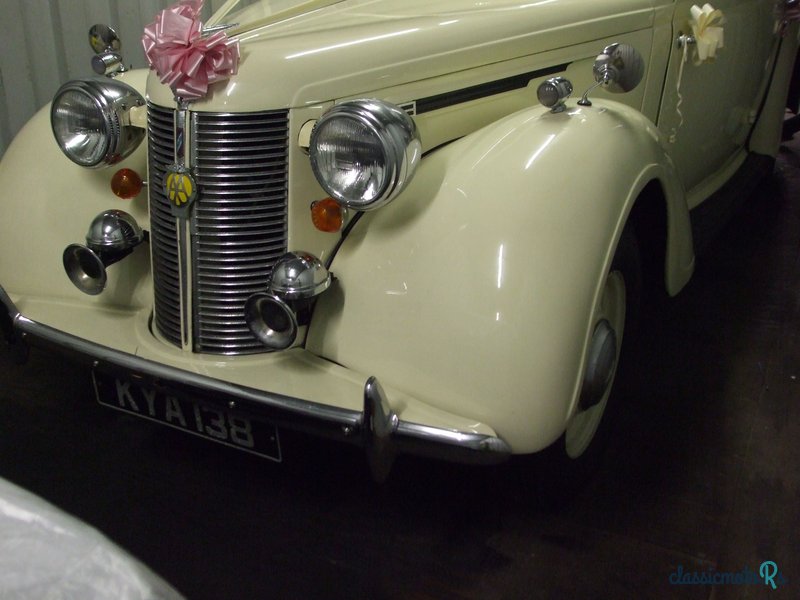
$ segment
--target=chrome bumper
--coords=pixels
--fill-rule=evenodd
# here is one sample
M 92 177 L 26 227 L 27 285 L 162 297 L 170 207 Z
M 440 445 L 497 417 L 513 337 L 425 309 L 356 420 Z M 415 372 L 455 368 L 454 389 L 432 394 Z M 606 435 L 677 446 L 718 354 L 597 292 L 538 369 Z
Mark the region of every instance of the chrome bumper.
M 158 387 L 176 386 L 185 390 L 209 393 L 254 415 L 263 417 L 281 428 L 303 432 L 360 446 L 365 449 L 373 478 L 380 482 L 387 477 L 396 455 L 404 453 L 469 464 L 498 464 L 509 458 L 512 449 L 501 439 L 494 436 L 464 432 L 403 421 L 393 412 L 377 379 L 371 376 L 364 384 L 363 411 L 340 408 L 236 385 L 155 362 L 88 341 L 29 319 L 19 312 L 1 286 L 0 303 L 4 308 L 0 313 L 0 331 L 13 346 L 23 352 L 17 354 L 23 356 L 28 344 L 66 351 L 79 362 L 107 371 L 118 371 Z

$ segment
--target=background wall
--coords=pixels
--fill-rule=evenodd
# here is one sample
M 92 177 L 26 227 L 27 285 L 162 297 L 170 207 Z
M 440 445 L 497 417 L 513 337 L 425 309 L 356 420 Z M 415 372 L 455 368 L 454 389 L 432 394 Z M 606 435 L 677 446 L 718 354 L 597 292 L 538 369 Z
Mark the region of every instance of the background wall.
M 152 21 L 158 11 L 171 4 L 175 0 L 0 0 L 0 115 L 0 157 L 4 153 L 14 136 L 36 110 L 48 103 L 59 86 L 69 79 L 94 75 L 89 62 L 93 53 L 88 42 L 88 30 L 95 23 L 110 24 L 122 39 L 122 53 L 126 63 L 138 67 L 147 66 L 140 43 L 144 26 Z M 206 0 L 204 18 L 221 5 L 224 0 Z

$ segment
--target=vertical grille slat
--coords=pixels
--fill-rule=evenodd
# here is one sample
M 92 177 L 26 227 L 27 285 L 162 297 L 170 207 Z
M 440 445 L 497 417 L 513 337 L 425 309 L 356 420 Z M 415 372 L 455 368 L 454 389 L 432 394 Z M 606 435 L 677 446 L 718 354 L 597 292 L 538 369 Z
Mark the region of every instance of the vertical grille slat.
M 199 191 L 191 222 L 191 243 L 179 249 L 176 222 L 162 188 L 166 169 L 172 162 L 174 111 L 150 104 L 148 108 L 150 143 L 150 203 L 154 273 L 156 326 L 163 337 L 181 347 L 181 315 L 188 308 L 193 318 L 193 348 L 195 352 L 232 355 L 262 352 L 266 350 L 251 334 L 244 320 L 243 309 L 247 296 L 266 288 L 270 271 L 287 246 L 288 150 L 288 111 L 232 114 L 226 113 L 192 113 L 191 163 Z M 192 271 L 190 299 L 192 306 L 181 308 L 179 272 L 180 256 L 186 252 Z

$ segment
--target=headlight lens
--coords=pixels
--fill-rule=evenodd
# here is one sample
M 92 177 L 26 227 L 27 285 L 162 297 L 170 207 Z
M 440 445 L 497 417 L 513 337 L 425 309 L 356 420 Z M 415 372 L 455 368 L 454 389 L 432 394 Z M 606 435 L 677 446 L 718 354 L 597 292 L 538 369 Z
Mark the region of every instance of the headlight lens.
M 145 104 L 143 98 L 130 86 L 118 81 L 88 79 L 68 82 L 59 89 L 53 100 L 51 108 L 51 123 L 54 135 L 61 150 L 74 162 L 85 167 L 95 167 L 113 164 L 128 156 L 141 142 L 145 134 L 144 129 L 130 126 L 129 112 L 132 107 Z
M 421 156 L 421 143 L 413 120 L 399 107 L 377 100 L 356 100 L 337 105 L 325 113 L 313 129 L 309 150 L 312 168 L 320 184 L 334 199 L 355 210 L 371 210 L 384 205 L 398 195 L 411 179 Z

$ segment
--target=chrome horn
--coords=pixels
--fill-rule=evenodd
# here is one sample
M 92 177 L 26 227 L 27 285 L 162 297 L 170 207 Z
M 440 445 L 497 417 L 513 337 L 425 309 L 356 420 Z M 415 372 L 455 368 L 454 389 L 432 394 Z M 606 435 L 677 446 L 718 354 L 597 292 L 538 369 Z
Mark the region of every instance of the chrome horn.
M 328 289 L 332 281 L 332 276 L 317 257 L 305 252 L 289 252 L 278 260 L 272 270 L 267 291 L 250 296 L 245 305 L 245 319 L 252 333 L 267 347 L 273 350 L 282 350 L 288 348 L 295 342 L 299 327 L 316 297 Z
M 245 307 L 245 319 L 252 333 L 265 346 L 274 350 L 282 350 L 290 347 L 294 342 L 297 336 L 299 326 L 297 317 L 294 311 L 286 302 L 276 295 L 268 293 L 257 293 L 248 298 Z
M 132 216 L 121 210 L 112 209 L 102 212 L 93 219 L 86 236 L 86 246 L 79 244 L 72 244 L 66 247 L 63 254 L 63 262 L 66 273 L 74 285 L 81 291 L 89 295 L 99 295 L 104 289 L 107 282 L 107 267 L 125 258 L 144 240 L 144 233 Z

